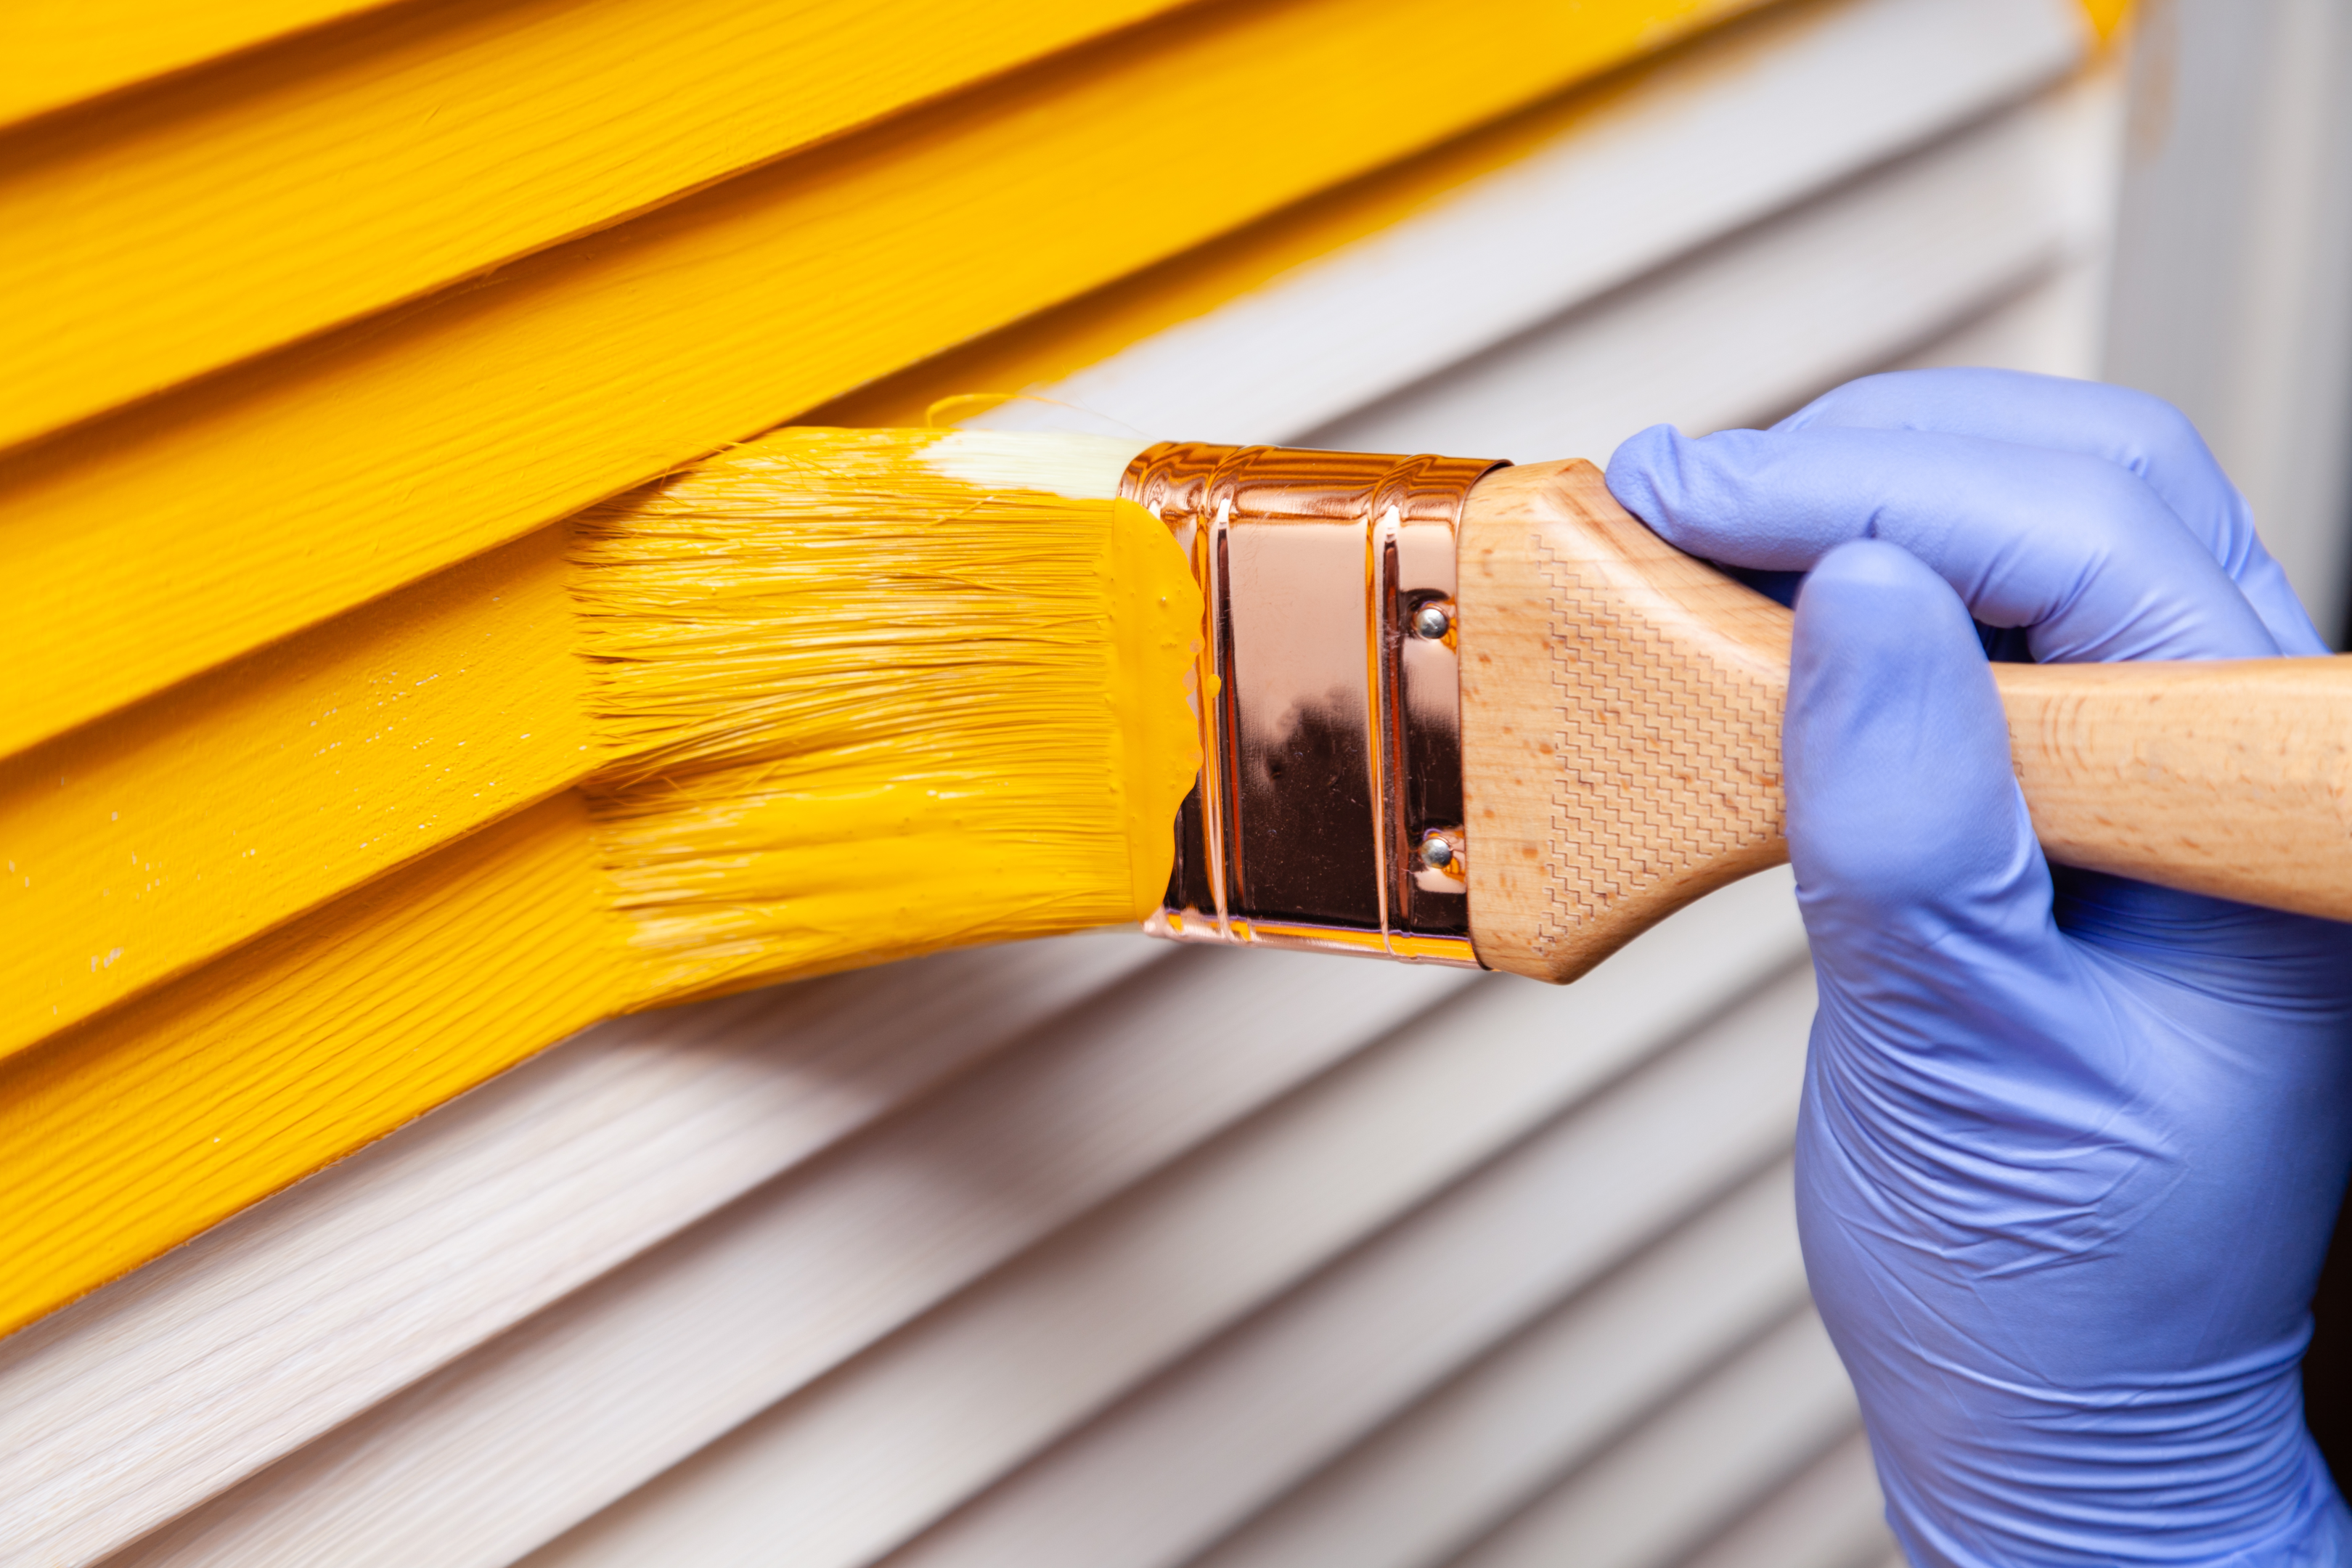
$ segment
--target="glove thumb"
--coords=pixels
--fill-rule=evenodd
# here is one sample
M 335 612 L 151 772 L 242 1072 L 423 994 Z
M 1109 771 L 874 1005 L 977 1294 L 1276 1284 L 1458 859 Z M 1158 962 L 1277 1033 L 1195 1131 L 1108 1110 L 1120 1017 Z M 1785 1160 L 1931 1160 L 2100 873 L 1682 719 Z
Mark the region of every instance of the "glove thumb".
M 2047 970 L 2060 940 L 2051 916 L 2051 880 L 2014 776 L 2005 718 L 1968 609 L 1940 576 L 1897 545 L 1865 539 L 1832 549 L 1805 579 L 1796 607 L 1790 693 L 1782 738 L 1791 860 L 1827 1002 L 1860 1008 L 1874 1033 L 1891 1042 L 1947 1032 L 1956 1015 L 2001 1007 L 1972 976 Z

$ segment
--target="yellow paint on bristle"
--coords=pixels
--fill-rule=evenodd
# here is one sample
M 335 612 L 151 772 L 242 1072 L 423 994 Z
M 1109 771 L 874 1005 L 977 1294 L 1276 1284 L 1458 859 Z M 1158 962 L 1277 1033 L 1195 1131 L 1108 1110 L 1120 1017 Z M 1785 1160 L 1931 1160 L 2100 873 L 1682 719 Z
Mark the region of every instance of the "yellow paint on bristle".
M 1115 491 L 1137 442 L 968 432 L 789 429 L 591 516 L 582 532 L 579 588 L 598 727 L 630 762 L 592 791 L 604 854 L 635 947 L 666 999 L 881 961 L 943 947 L 1064 931 L 1139 917 L 1160 897 L 1171 868 L 1173 817 L 1199 767 L 1197 720 L 1188 697 L 1203 611 L 1185 554 L 1159 522 Z

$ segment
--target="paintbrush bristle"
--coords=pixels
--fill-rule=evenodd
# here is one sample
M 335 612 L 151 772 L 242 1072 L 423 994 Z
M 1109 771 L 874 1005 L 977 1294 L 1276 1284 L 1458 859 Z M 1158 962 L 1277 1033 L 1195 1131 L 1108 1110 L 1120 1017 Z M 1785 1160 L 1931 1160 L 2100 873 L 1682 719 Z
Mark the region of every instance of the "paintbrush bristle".
M 793 428 L 592 513 L 580 532 L 578 588 L 601 727 L 625 759 L 592 793 L 616 900 L 667 994 L 704 993 L 966 943 L 1045 934 L 1139 918 L 1159 900 L 1172 856 L 1171 821 L 1198 769 L 1198 721 L 1190 696 L 1202 610 L 1185 554 L 1154 518 L 1117 496 L 1119 476 L 1139 444 L 1084 436 Z

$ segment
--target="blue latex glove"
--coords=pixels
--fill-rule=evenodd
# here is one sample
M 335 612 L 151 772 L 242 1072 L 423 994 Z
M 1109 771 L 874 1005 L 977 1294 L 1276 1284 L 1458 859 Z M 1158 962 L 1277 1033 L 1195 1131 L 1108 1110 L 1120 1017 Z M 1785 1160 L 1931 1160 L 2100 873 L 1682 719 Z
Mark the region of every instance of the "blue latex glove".
M 1677 546 L 1730 565 L 1809 573 L 1798 598 L 1791 691 L 1783 740 L 1790 849 L 1821 988 L 1798 1134 L 1799 1218 L 1813 1293 L 1861 1396 L 1895 1530 L 1915 1564 L 2352 1564 L 2352 1523 L 2302 1422 L 2298 1366 L 2318 1272 L 2352 1156 L 2352 928 L 2048 866 L 2031 833 L 1974 616 L 2021 633 L 2039 660 L 2223 658 L 2325 651 L 2237 497 L 2187 421 L 2161 402 L 2116 388 L 2001 373 L 1941 371 L 1874 377 L 1838 390 L 1774 428 L 1686 440 L 1662 426 L 1621 447 L 1607 477 L 1620 500 Z

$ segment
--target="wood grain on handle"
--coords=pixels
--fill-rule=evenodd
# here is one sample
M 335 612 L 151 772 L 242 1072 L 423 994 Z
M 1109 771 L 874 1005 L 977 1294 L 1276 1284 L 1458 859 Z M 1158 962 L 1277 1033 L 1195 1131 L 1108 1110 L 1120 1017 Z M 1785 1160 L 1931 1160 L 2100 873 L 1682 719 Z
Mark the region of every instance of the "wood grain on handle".
M 1664 915 L 1711 889 L 1786 858 L 1779 750 L 1792 617 L 1784 608 L 1665 543 L 1617 505 L 1591 464 L 1577 461 L 1505 468 L 1479 484 L 1466 506 L 1459 544 L 1464 760 L 1473 941 L 1488 966 L 1558 982 L 1571 980 Z M 2352 920 L 2352 658 L 1994 667 L 2011 725 L 2014 763 L 2038 834 L 2053 859 L 2281 908 Z

